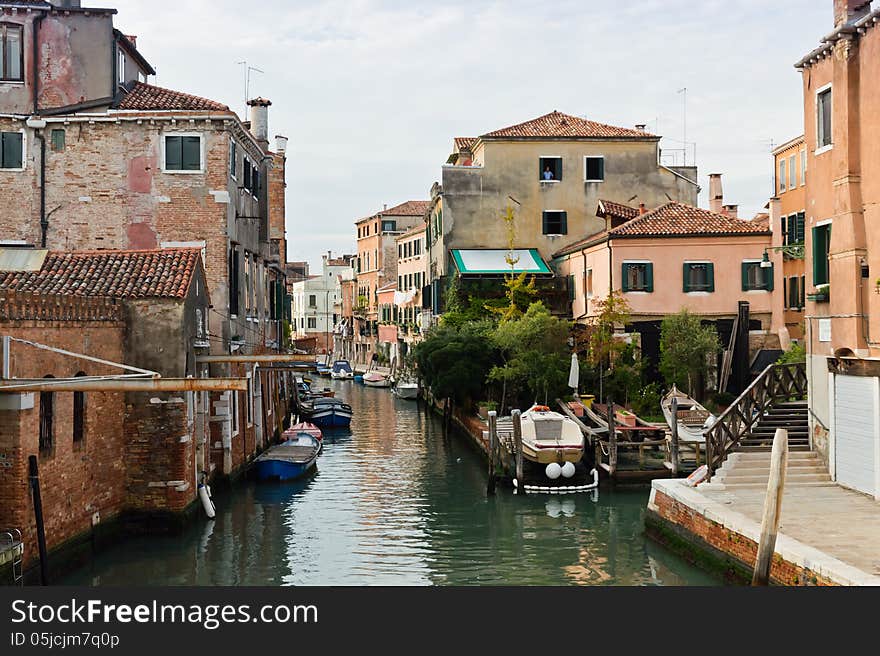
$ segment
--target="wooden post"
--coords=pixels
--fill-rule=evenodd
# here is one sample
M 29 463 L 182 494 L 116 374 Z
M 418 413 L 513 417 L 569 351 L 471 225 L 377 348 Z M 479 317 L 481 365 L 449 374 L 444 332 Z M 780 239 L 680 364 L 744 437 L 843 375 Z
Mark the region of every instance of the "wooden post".
M 614 404 L 613 399 L 609 397 L 607 404 L 607 419 L 609 434 L 609 473 L 612 478 L 615 476 L 618 462 L 618 458 L 617 437 L 615 419 Z
M 523 464 L 522 429 L 521 424 L 521 411 L 517 409 L 512 411 L 513 435 L 515 454 L 516 477 L 519 488 L 524 489 Z
M 779 428 L 775 433 L 772 450 L 769 476 L 762 520 L 760 539 L 752 584 L 754 586 L 765 586 L 769 584 L 770 574 L 780 518 L 788 457 L 788 430 Z
M 495 494 L 496 490 L 496 474 L 495 469 L 497 448 L 498 444 L 497 425 L 497 411 L 491 411 L 488 413 L 489 433 L 488 458 L 489 462 L 488 467 L 488 472 L 487 495 L 491 496 Z
M 671 404 L 672 423 L 671 424 L 671 458 L 672 474 L 673 478 L 677 478 L 679 473 L 680 465 L 679 440 L 678 419 L 678 397 L 673 397 Z
M 41 583 L 44 587 L 48 585 L 48 561 L 40 487 L 37 456 L 33 455 L 29 457 L 29 481 L 31 486 L 38 542 L 38 546 L 40 558 L 40 565 Z

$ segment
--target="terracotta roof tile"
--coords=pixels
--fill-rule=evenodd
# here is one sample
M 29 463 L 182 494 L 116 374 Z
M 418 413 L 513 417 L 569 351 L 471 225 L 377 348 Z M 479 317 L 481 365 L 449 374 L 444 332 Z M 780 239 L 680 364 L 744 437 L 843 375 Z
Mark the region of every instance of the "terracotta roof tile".
M 430 205 L 430 201 L 407 201 L 399 205 L 377 213 L 377 215 L 394 216 L 421 216 L 426 213 Z
M 752 234 L 759 235 L 770 234 L 768 227 L 745 220 L 736 218 L 676 202 L 669 202 L 633 219 L 609 232 L 610 236 L 671 236 Z
M 61 294 L 79 296 L 97 296 L 119 298 L 184 298 L 201 257 L 199 249 L 160 249 L 162 250 L 49 252 L 40 271 L 20 271 L 0 272 L 0 289 L 39 294 Z
M 596 213 L 600 216 L 610 216 L 614 218 L 626 220 L 631 220 L 639 216 L 640 210 L 636 208 L 623 204 L 600 199 L 599 211 Z
M 122 98 L 117 108 L 121 110 L 168 111 L 230 111 L 229 107 L 218 102 L 181 92 L 166 89 L 144 83 L 138 82 L 132 90 Z
M 474 144 L 477 140 L 477 137 L 454 137 L 454 144 L 455 148 L 459 151 L 464 150 L 470 150 Z
M 657 138 L 651 134 L 640 130 L 611 126 L 555 111 L 548 114 L 526 122 L 498 130 L 482 135 L 481 139 L 510 137 L 517 138 L 557 138 L 561 137 L 578 138 Z

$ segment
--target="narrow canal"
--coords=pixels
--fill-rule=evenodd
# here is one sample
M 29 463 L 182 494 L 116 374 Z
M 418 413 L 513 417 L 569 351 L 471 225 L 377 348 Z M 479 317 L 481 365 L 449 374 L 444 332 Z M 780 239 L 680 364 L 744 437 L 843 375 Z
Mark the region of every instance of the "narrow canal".
M 316 474 L 308 480 L 289 484 L 246 482 L 219 499 L 216 520 L 201 519 L 182 535 L 130 539 L 99 554 L 94 560 L 59 582 L 78 585 L 564 585 L 714 585 L 720 583 L 652 543 L 644 537 L 643 518 L 648 488 L 626 491 L 600 490 L 595 497 L 585 494 L 564 497 L 516 496 L 506 489 L 487 500 L 484 463 L 460 434 L 444 438 L 439 420 L 414 402 L 396 399 L 389 392 L 347 383 L 333 383 L 338 395 L 352 404 L 355 414 L 351 432 L 328 434 Z

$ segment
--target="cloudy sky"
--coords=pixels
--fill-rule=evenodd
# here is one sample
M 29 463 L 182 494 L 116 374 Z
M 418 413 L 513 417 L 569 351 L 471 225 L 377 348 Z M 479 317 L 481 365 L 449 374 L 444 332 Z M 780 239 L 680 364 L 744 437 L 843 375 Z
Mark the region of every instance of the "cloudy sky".
M 270 131 L 290 137 L 287 199 L 289 259 L 320 263 L 321 252 L 354 250 L 354 220 L 404 200 L 426 198 L 450 151 L 453 136 L 477 135 L 557 110 L 624 127 L 646 122 L 650 131 L 665 136 L 661 145 L 671 157 L 684 139 L 683 87 L 687 89 L 687 136 L 690 164 L 696 151 L 705 206 L 709 172 L 725 173 L 725 201 L 738 204 L 749 217 L 761 209 L 771 191 L 770 143 L 781 143 L 803 132 L 800 77 L 792 65 L 832 28 L 832 0 L 565 0 L 525 1 L 317 0 L 114 0 L 117 27 L 138 37 L 138 47 L 157 69 L 156 84 L 222 101 L 243 112 L 245 92 L 243 60 L 264 72 L 252 73 L 251 94 L 271 98 Z

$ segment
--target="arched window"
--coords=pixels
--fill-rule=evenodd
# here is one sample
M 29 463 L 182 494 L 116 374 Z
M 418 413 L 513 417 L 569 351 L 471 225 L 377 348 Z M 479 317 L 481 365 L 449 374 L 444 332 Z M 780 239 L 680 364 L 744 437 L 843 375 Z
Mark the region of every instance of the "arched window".
M 75 444 L 83 441 L 85 436 L 86 412 L 86 403 L 85 392 L 73 392 L 73 440 Z M 85 372 L 79 371 L 74 377 L 82 377 L 87 376 Z
M 40 394 L 39 420 L 40 418 L 39 431 L 39 448 L 41 452 L 47 452 L 51 451 L 53 447 L 54 429 L 53 421 L 54 413 L 54 392 L 50 391 L 42 391 Z M 43 378 L 50 379 L 55 378 L 52 375 L 48 375 Z

